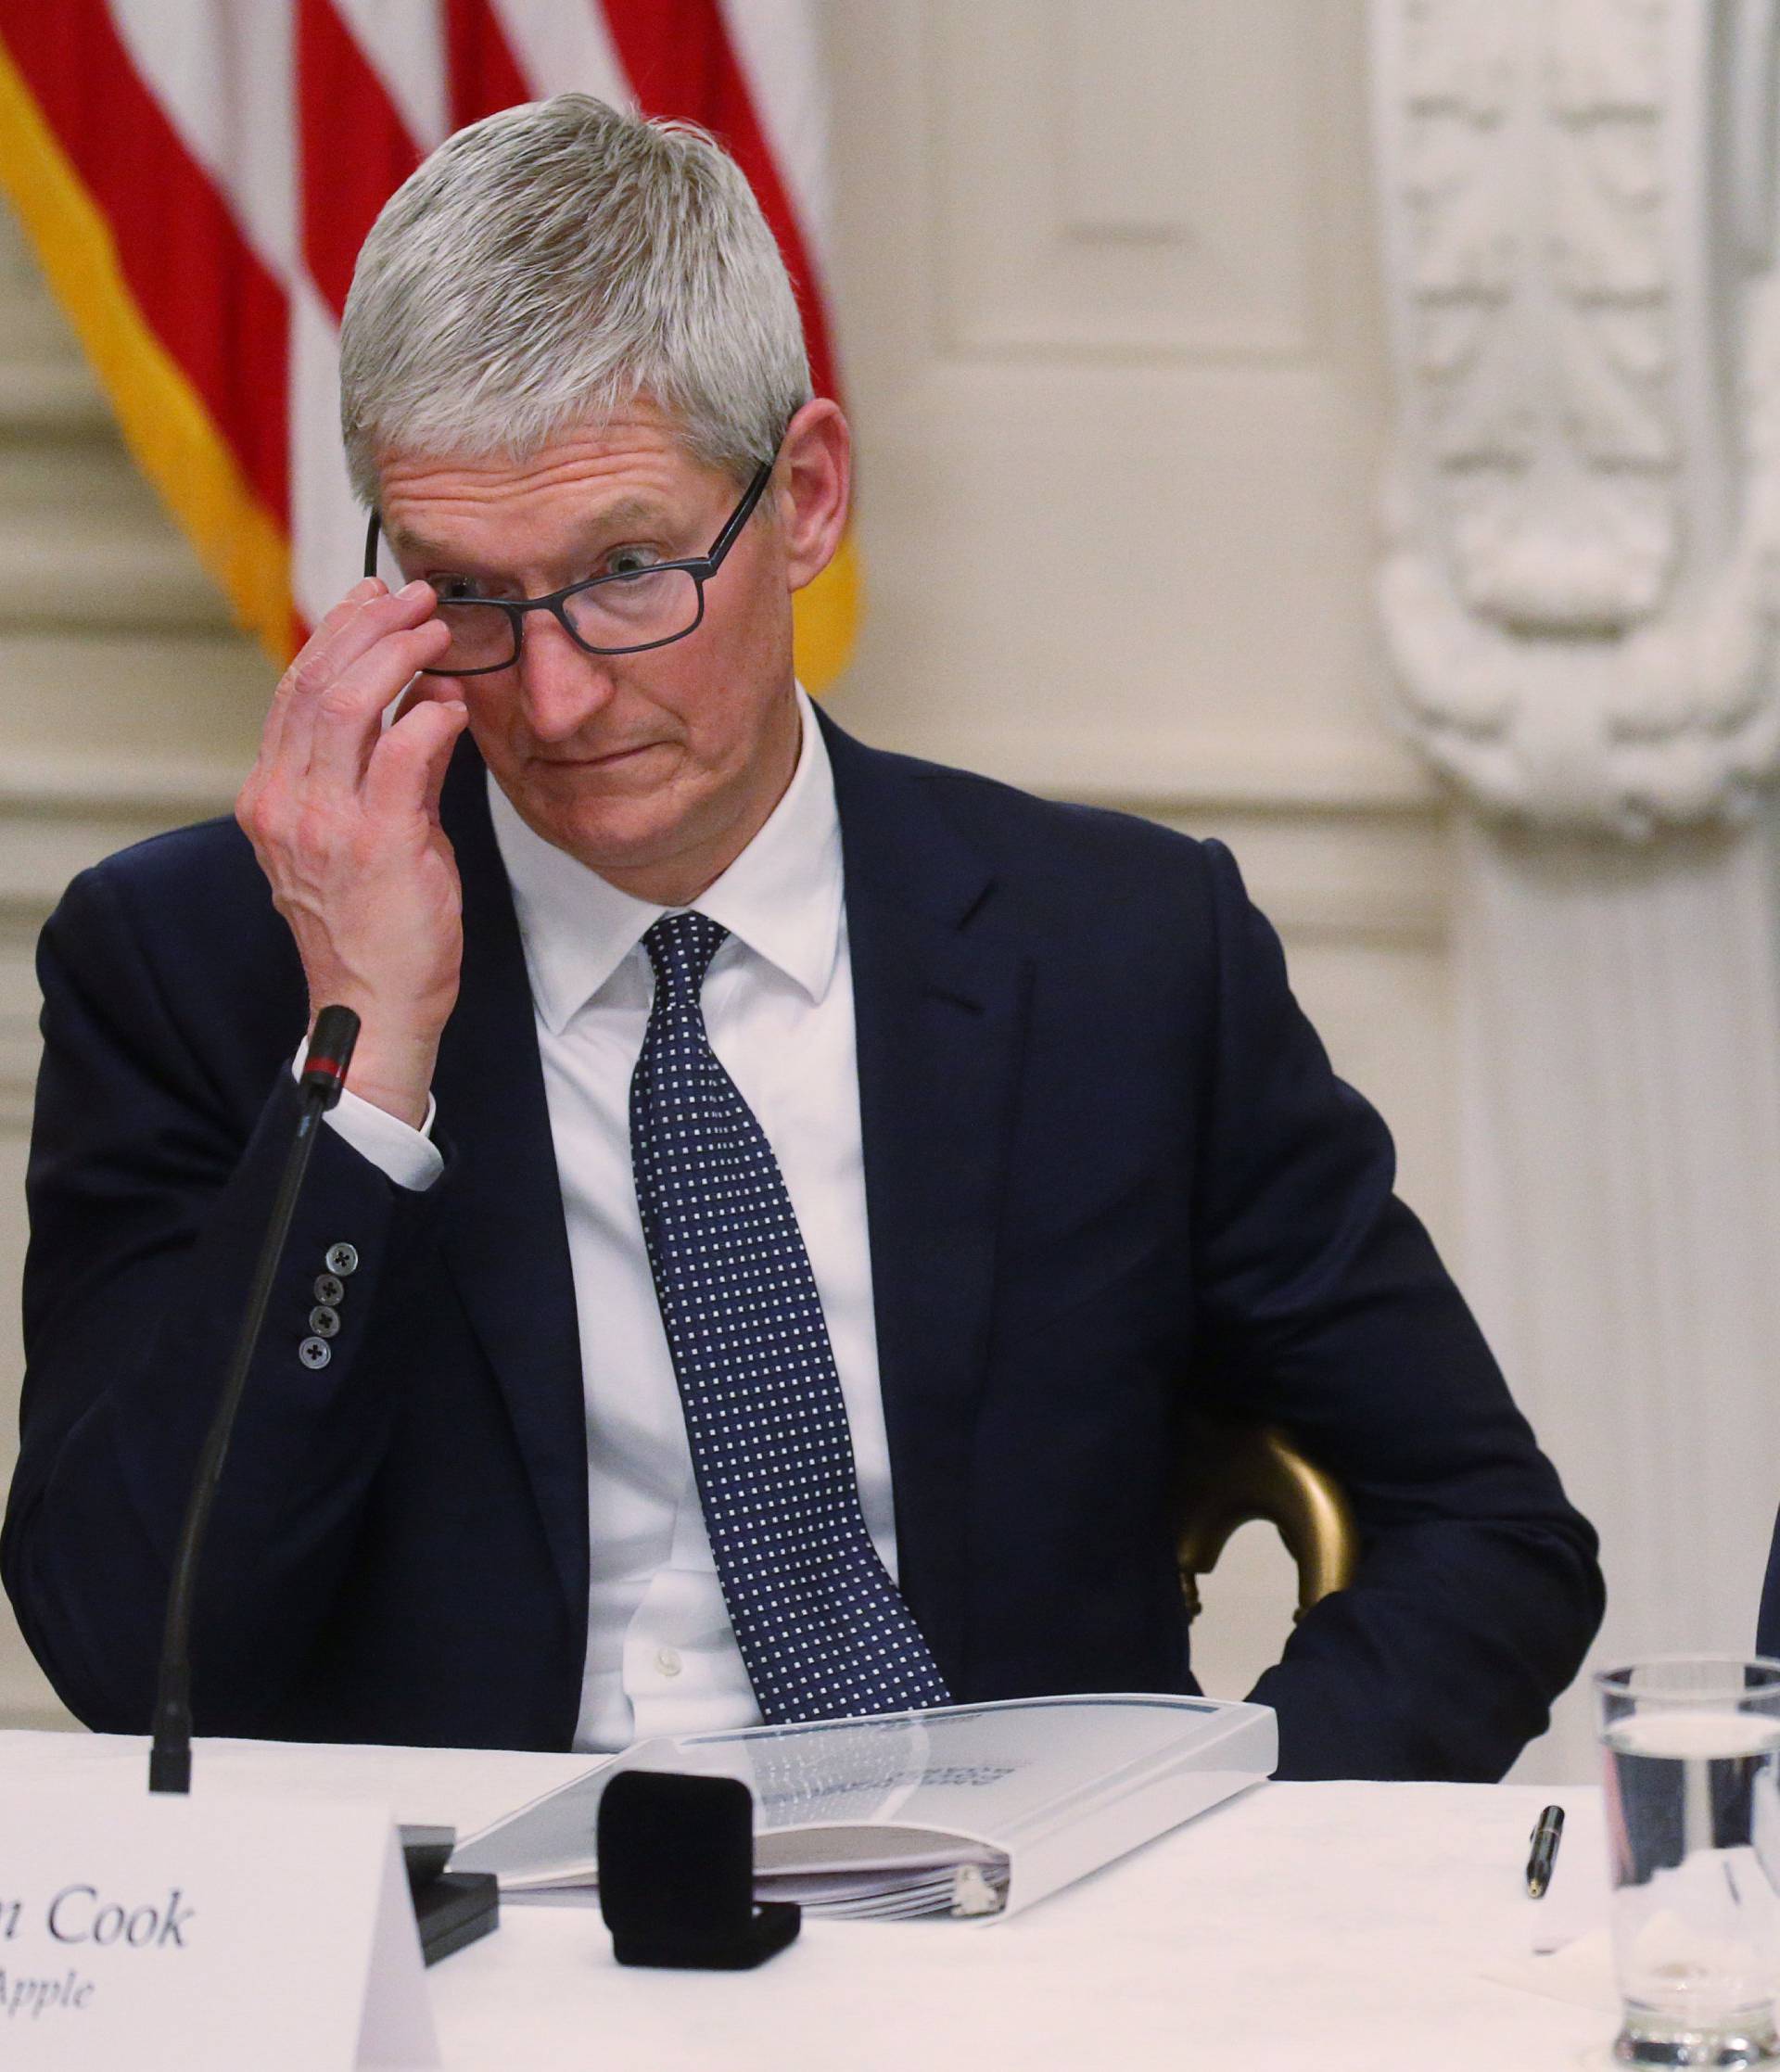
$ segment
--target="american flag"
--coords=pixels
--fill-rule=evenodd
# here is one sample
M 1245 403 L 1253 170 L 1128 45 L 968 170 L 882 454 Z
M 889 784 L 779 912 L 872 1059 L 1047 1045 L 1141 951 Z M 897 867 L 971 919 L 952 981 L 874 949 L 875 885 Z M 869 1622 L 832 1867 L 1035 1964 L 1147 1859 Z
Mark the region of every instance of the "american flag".
M 337 421 L 337 328 L 358 249 L 383 201 L 451 130 L 506 106 L 571 88 L 711 129 L 744 167 L 779 240 L 802 303 L 817 392 L 839 394 L 824 285 L 825 103 L 812 0 L 0 0 L 0 179 L 107 391 L 128 443 L 247 625 L 283 661 L 356 577 L 363 527 L 347 483 Z M 797 663 L 805 682 L 820 689 L 845 665 L 857 615 L 857 566 L 850 540 L 831 569 L 798 599 Z

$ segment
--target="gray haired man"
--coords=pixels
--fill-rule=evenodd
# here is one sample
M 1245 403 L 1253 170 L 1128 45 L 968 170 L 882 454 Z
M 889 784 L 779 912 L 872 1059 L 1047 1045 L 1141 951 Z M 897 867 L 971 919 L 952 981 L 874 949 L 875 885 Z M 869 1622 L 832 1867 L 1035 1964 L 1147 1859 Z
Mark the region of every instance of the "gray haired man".
M 1593 1535 L 1568 1505 L 1418 1223 L 1394 1197 L 1385 1127 L 1333 1074 L 1224 849 L 865 748 L 813 709 L 793 679 L 791 599 L 834 554 L 848 510 L 847 426 L 810 388 L 792 291 L 742 175 L 707 138 L 567 96 L 500 115 L 450 140 L 393 198 L 362 251 L 341 339 L 346 444 L 388 561 L 331 612 L 280 684 L 237 817 L 125 853 L 76 882 L 44 936 L 46 1055 L 33 1152 L 24 1443 L 0 1557 L 26 1633 L 70 1705 L 96 1726 L 145 1723 L 169 1552 L 294 1107 L 291 1061 L 313 1011 L 341 1001 L 363 1022 L 349 1089 L 319 1150 L 213 1523 L 195 1691 L 205 1731 L 501 1746 L 613 1748 L 633 1735 L 1058 1691 L 1193 1688 L 1167 1524 L 1187 1405 L 1285 1422 L 1351 1489 L 1367 1548 L 1354 1584 L 1307 1616 L 1256 1693 L 1279 1710 L 1283 1773 L 1488 1776 L 1505 1768 L 1574 1670 L 1600 1612 Z

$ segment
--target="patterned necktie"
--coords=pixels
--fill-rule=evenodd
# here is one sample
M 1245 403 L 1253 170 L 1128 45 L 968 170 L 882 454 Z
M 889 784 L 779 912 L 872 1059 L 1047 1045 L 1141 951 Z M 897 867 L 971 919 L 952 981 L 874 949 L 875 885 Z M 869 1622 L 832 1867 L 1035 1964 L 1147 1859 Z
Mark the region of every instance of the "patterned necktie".
M 629 1094 L 633 1168 L 643 1231 L 682 1405 L 704 1516 L 731 1625 L 764 1719 L 775 1722 L 908 1710 L 948 1702 L 948 1693 L 923 1638 L 871 1544 L 861 1513 L 844 1401 L 816 1287 L 784 1182 L 761 1126 L 709 1047 L 699 1001 L 705 974 L 728 931 L 696 911 L 664 916 L 642 938 L 655 973 L 655 995 Z

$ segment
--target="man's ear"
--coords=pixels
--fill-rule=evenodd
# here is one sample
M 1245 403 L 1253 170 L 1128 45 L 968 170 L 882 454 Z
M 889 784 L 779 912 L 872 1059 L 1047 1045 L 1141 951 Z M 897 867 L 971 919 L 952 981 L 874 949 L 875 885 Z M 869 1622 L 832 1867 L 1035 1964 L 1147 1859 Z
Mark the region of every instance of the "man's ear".
M 792 419 L 782 442 L 771 491 L 785 549 L 788 586 L 793 591 L 809 585 L 837 553 L 846 528 L 850 503 L 850 431 L 841 408 L 830 399 L 815 399 L 802 407 Z

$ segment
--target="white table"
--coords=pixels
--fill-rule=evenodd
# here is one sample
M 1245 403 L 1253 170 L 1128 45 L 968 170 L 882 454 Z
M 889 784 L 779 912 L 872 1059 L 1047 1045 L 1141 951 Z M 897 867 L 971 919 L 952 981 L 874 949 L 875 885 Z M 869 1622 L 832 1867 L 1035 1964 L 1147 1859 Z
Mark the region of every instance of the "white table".
M 1236 2066 L 1282 2072 L 1468 2072 L 1468 2067 L 1570 2072 L 1614 2032 L 1611 2015 L 1483 1977 L 1526 1958 L 1532 1909 L 1521 1884 L 1529 1833 L 1545 1793 L 1521 1786 L 1266 1785 L 1004 1924 L 806 1924 L 800 1942 L 758 1972 L 732 1976 L 618 1968 L 596 1908 L 506 1905 L 500 1932 L 428 1973 L 445 2063 L 451 2072 L 921 2072 Z M 464 1833 L 589 1767 L 586 1758 L 207 1742 L 198 1747 L 194 1779 L 248 1768 L 278 1792 L 378 1799 L 400 1820 L 451 1822 Z M 0 1735 L 4 1773 L 67 1785 L 101 1767 L 144 1765 L 143 1743 L 96 1736 L 8 1733 Z M 1572 1816 L 1566 1847 L 1599 1848 L 1596 1793 L 1556 1792 Z

